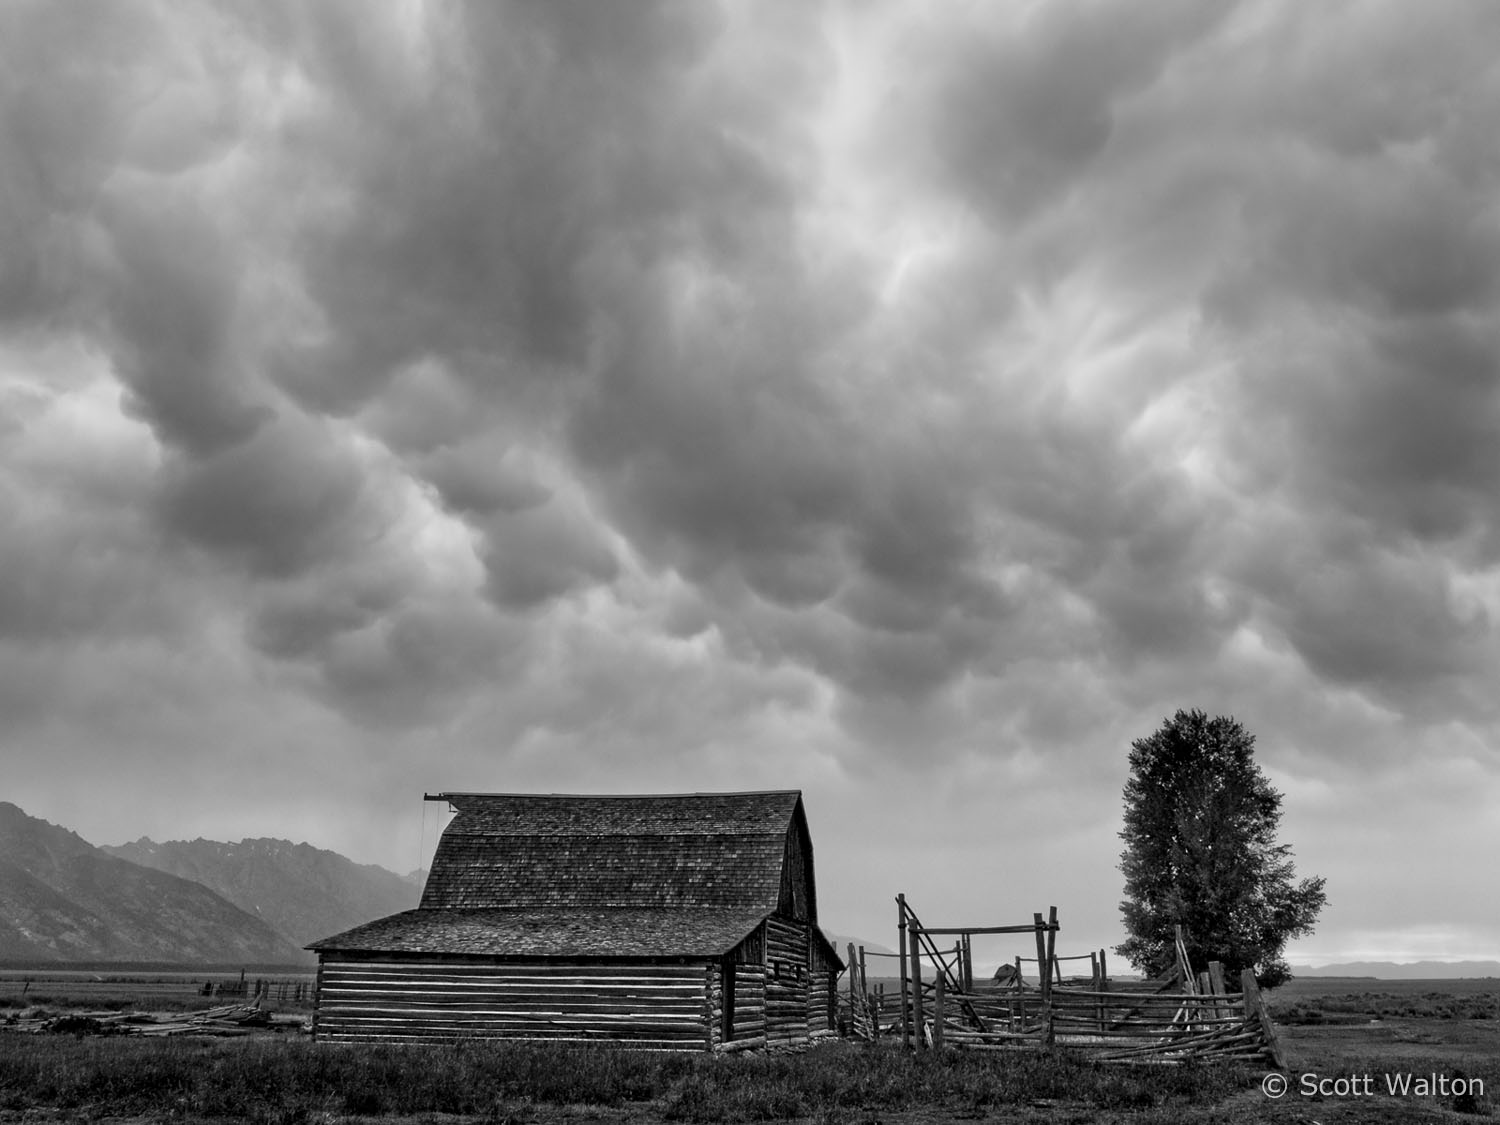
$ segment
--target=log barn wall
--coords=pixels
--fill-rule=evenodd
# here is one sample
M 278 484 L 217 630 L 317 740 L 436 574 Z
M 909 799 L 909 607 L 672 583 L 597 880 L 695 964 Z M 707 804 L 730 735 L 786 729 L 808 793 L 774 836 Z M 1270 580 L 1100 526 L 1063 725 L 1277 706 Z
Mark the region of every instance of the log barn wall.
M 810 1032 L 832 1032 L 837 1024 L 834 1014 L 834 1008 L 838 1001 L 838 971 L 829 955 L 833 952 L 812 933 L 808 933 L 808 968 L 810 972 L 810 981 L 807 988 L 807 1025 Z
M 705 974 L 703 965 L 599 965 L 468 963 L 405 959 L 378 961 L 325 961 L 317 1013 L 318 1038 L 323 1041 L 422 1040 L 437 1038 L 524 1039 L 579 1043 L 610 1040 L 645 1049 L 704 1049 Z
M 768 1041 L 773 1043 L 806 1040 L 809 1029 L 809 990 L 808 937 L 806 926 L 776 918 L 768 918 L 765 923 L 766 943 L 766 1020 Z
M 453 1038 L 604 1042 L 649 1049 L 709 1051 L 801 1042 L 833 1029 L 832 1008 L 841 962 L 817 926 L 811 842 L 799 793 L 787 792 L 634 797 L 443 794 L 459 815 L 444 829 L 419 909 L 383 918 L 313 944 L 320 958 L 313 1038 L 322 1041 L 412 1041 Z
M 764 1046 L 767 1038 L 766 1007 L 766 971 L 764 965 L 736 964 L 734 968 L 735 987 L 732 1042 L 738 1042 L 750 1046 Z

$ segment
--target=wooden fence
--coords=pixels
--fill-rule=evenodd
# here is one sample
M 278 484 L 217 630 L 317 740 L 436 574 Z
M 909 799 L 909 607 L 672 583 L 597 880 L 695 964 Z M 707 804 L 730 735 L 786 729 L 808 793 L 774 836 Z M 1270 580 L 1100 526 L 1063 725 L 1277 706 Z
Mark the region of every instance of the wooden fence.
M 937 1050 L 951 1045 L 990 1050 L 1020 1044 L 1088 1050 L 1096 1060 L 1105 1062 L 1167 1064 L 1210 1059 L 1256 1061 L 1284 1069 L 1286 1063 L 1273 1025 L 1251 971 L 1242 973 L 1240 993 L 1187 991 L 1174 993 L 1053 988 L 1047 1002 L 1017 1018 L 1016 1009 L 972 996 L 959 1006 L 940 984 L 935 991 L 931 1021 L 925 1027 L 925 1039 Z M 984 1030 L 975 1026 L 970 1010 L 989 1022 Z
M 264 978 L 247 979 L 242 972 L 238 981 L 233 980 L 205 981 L 198 994 L 207 997 L 261 999 L 289 1005 L 313 1004 L 316 989 L 314 980 L 296 979 L 268 980 Z
M 1108 979 L 1108 965 L 1106 951 L 1102 949 L 1085 954 L 1073 955 L 1052 955 L 1050 978 L 1053 985 L 1064 986 L 1071 981 L 1076 984 L 1086 983 L 1092 988 L 1097 989 L 1105 985 Z M 1025 965 L 1039 965 L 1038 959 L 1018 956 L 1013 961 L 1013 987 L 1025 987 Z M 1063 962 L 1089 962 L 1087 979 L 1077 976 L 1065 979 L 1063 973 Z M 1042 973 L 1038 970 L 1037 975 L 1039 982 Z
M 244 973 L 112 968 L 106 971 L 61 969 L 0 970 L 0 997 L 22 1005 L 29 1002 L 76 1007 L 110 1007 L 143 1010 L 209 1007 L 215 997 L 228 1001 L 249 1001 L 258 995 L 279 1007 L 312 1006 L 315 990 L 313 974 L 252 978 Z
M 867 952 L 851 945 L 846 1027 L 859 1038 L 899 1034 L 904 1045 L 941 1049 L 949 1045 L 986 1049 L 1020 1046 L 1058 1046 L 1089 1051 L 1101 1062 L 1170 1064 L 1201 1058 L 1259 1060 L 1284 1068 L 1285 1061 L 1252 972 L 1242 973 L 1239 993 L 1228 993 L 1220 963 L 1195 976 L 1191 971 L 1181 930 L 1175 937 L 1176 966 L 1163 977 L 1122 990 L 1110 983 L 1104 951 L 1071 957 L 1056 954 L 1057 908 L 1034 914 L 1031 925 L 926 927 L 901 895 L 897 897 L 900 923 L 901 991 L 889 1006 L 882 991 L 871 991 L 865 974 Z M 971 937 L 981 934 L 1022 934 L 1033 933 L 1037 957 L 1015 959 L 1013 972 L 977 982 L 973 970 Z M 1060 970 L 1063 961 L 1089 961 L 1089 977 L 1066 982 Z M 1039 966 L 1034 988 L 1025 980 L 1024 964 Z M 957 937 L 952 950 L 937 946 L 937 937 Z

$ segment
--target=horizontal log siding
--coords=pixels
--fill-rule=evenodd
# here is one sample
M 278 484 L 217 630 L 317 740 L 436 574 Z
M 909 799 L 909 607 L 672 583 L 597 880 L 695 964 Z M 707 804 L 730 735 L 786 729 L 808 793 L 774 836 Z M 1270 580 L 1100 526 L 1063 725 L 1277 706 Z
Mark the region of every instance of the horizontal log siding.
M 809 1026 L 811 1032 L 831 1031 L 835 1028 L 836 973 L 823 944 L 809 933 L 809 961 L 810 969 L 809 992 Z
M 809 986 L 808 933 L 806 926 L 772 917 L 765 921 L 767 959 L 766 978 L 766 1031 L 768 1042 L 774 1043 L 806 1041 L 808 1035 L 808 990 Z
M 764 1044 L 766 1040 L 766 972 L 764 966 L 739 964 L 735 968 L 735 985 L 733 1023 L 733 1042 L 755 1043 Z
M 737 963 L 761 966 L 765 965 L 765 948 L 764 925 L 759 926 L 740 943 L 732 953 L 733 958 Z
M 709 1046 L 705 968 L 704 964 L 652 965 L 449 964 L 393 961 L 327 961 L 322 965 L 317 1007 L 317 1037 L 320 1041 L 405 1040 L 441 1038 L 530 1039 L 569 1042 L 618 1042 L 640 1048 L 702 1050 Z
M 832 991 L 829 973 L 824 971 L 813 973 L 809 983 L 808 1012 L 808 1022 L 810 1031 L 815 1032 L 832 1030 L 830 1014 Z
M 323 964 L 320 958 L 316 973 L 311 1027 L 313 1038 L 317 1038 L 319 1023 L 319 1012 L 321 1005 L 321 997 L 323 974 Z

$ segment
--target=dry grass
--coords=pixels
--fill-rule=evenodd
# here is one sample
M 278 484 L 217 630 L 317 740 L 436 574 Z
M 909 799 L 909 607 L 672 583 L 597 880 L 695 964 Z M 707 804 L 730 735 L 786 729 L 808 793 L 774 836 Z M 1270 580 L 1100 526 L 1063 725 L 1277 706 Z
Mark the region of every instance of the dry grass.
M 70 1121 L 117 1117 L 194 1124 L 229 1120 L 298 1125 L 345 1123 L 529 1122 L 546 1125 L 587 1121 L 628 1123 L 797 1121 L 825 1125 L 931 1125 L 963 1119 L 1021 1125 L 1058 1122 L 1112 1125 L 1183 1125 L 1390 1121 L 1421 1125 L 1462 1119 L 1441 1099 L 1266 1099 L 1259 1089 L 1260 1072 L 1233 1068 L 1107 1068 L 1062 1052 L 906 1054 L 893 1047 L 832 1042 L 801 1053 L 710 1057 L 519 1045 L 453 1044 L 421 1048 L 317 1046 L 301 1038 L 189 1041 L 0 1034 L 0 1122 L 48 1118 Z M 1324 1014 L 1283 1028 L 1293 1079 L 1308 1071 L 1331 1077 L 1395 1072 L 1465 1074 L 1483 1079 L 1490 1094 L 1472 1109 L 1490 1114 L 1500 1082 L 1500 1021 L 1490 1017 L 1500 986 L 1445 989 L 1439 983 L 1365 982 L 1314 992 L 1281 990 L 1273 1002 L 1283 1009 Z
M 98 969 L 50 970 L 0 969 L 0 1012 L 37 1006 L 92 1011 L 114 1011 L 137 1010 L 167 1012 L 195 1011 L 222 1005 L 227 1001 L 223 994 L 202 995 L 204 984 L 226 987 L 239 985 L 241 973 L 208 969 L 196 971 L 122 971 L 102 967 Z M 276 1005 L 289 1010 L 309 1011 L 313 976 L 283 971 L 260 973 L 248 972 L 244 980 L 252 989 L 257 978 L 264 981 L 271 990 L 272 999 L 285 995 Z M 291 990 L 300 982 L 309 1001 L 301 1006 L 291 1002 Z
M 1252 1076 L 1236 1070 L 1184 1068 L 1108 1069 L 1071 1056 L 1036 1053 L 911 1055 L 887 1048 L 833 1042 L 798 1054 L 716 1057 L 516 1045 L 457 1044 L 423 1048 L 339 1047 L 273 1039 L 221 1042 L 121 1040 L 62 1036 L 7 1036 L 0 1040 L 0 1110 L 20 1115 L 44 1110 L 85 1117 L 123 1115 L 199 1120 L 230 1117 L 258 1122 L 301 1123 L 312 1117 L 446 1115 L 495 1120 L 535 1118 L 542 1110 L 581 1105 L 634 1112 L 669 1122 L 819 1121 L 860 1123 L 888 1115 L 942 1112 L 952 1117 L 983 1118 L 1023 1107 L 1068 1105 L 1080 1113 L 1186 1110 L 1217 1104 L 1248 1085 Z
M 1267 1004 L 1275 1020 L 1290 1025 L 1358 1023 L 1376 1019 L 1500 1020 L 1500 981 L 1486 980 L 1443 982 L 1312 979 L 1294 982 L 1275 991 Z

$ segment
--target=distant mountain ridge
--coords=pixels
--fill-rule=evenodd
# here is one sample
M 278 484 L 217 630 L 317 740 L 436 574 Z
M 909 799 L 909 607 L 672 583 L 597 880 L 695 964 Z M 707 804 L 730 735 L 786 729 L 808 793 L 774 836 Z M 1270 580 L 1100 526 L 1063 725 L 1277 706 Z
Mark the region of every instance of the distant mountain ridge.
M 360 865 L 336 852 L 279 839 L 257 838 L 231 843 L 202 839 L 157 843 L 144 836 L 134 842 L 103 849 L 115 857 L 201 883 L 251 915 L 260 918 L 298 948 L 372 920 L 417 906 L 422 883 L 412 876 L 401 876 L 375 865 Z
M 1365 961 L 1330 964 L 1315 967 L 1292 965 L 1293 977 L 1369 977 L 1392 980 L 1450 979 L 1500 977 L 1500 960 L 1450 962 L 1423 961 L 1413 962 Z
M 856 936 L 836 933 L 825 928 L 823 932 L 835 948 L 841 958 L 848 958 L 848 945 L 853 944 L 857 950 L 862 946 L 868 953 L 876 953 L 884 955 L 893 955 L 895 951 L 882 944 Z
M 200 883 L 113 856 L 66 829 L 29 815 L 13 804 L 0 801 L 0 959 L 33 961 L 140 961 L 278 963 L 305 961 L 308 955 L 266 923 Z

